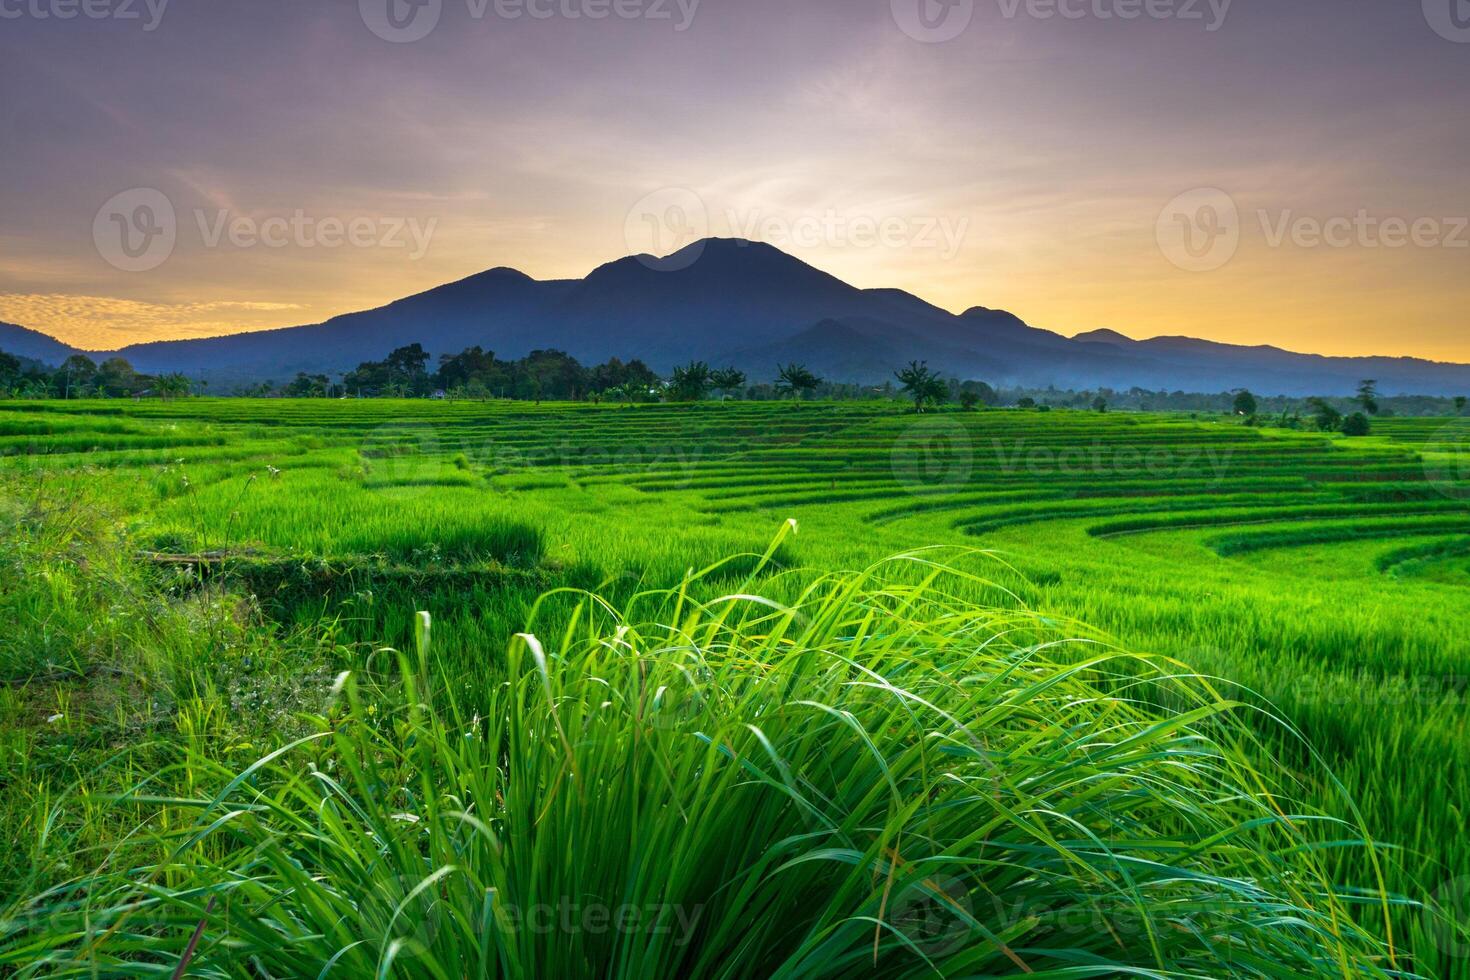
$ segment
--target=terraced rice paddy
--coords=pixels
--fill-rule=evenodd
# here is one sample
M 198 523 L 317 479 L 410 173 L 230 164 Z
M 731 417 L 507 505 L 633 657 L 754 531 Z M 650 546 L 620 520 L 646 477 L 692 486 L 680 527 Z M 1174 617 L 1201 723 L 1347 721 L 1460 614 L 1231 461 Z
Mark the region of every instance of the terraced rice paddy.
M 1405 963 L 1424 974 L 1470 977 L 1470 937 L 1464 931 L 1470 869 L 1470 740 L 1465 722 L 1470 673 L 1470 474 L 1462 466 L 1470 425 L 1442 419 L 1381 419 L 1367 440 L 1243 426 L 1225 419 L 1011 410 L 914 416 L 888 404 L 730 404 L 614 406 L 204 400 L 172 404 L 16 403 L 0 406 L 0 468 L 14 510 L 50 495 L 81 495 L 125 525 L 131 550 L 181 575 L 235 577 L 282 632 L 331 629 L 331 640 L 301 663 L 302 677 L 331 676 L 375 643 L 410 646 L 416 609 L 434 615 L 436 650 L 464 688 L 483 675 L 485 650 L 501 650 L 548 586 L 666 587 L 730 554 L 761 553 L 788 519 L 801 528 L 775 555 L 780 563 L 824 570 L 857 568 L 926 545 L 986 549 L 986 599 L 1005 593 L 1070 633 L 1178 660 L 1242 702 L 1271 707 L 1255 726 L 1270 751 L 1298 776 L 1297 795 L 1328 814 L 1352 815 L 1385 845 L 1376 863 L 1359 848 L 1323 852 L 1334 877 L 1403 896 L 1386 917 L 1369 902 L 1361 919 L 1410 954 Z M 82 733 L 70 732 L 65 752 L 47 747 L 70 722 L 36 724 L 37 712 L 75 716 L 99 651 L 23 618 L 0 647 L 7 802 L 0 812 L 17 840 L 37 840 L 35 813 L 57 795 L 66 775 L 102 751 Z M 109 750 L 164 723 L 249 753 L 266 735 L 238 733 L 229 720 L 162 705 L 128 716 L 105 736 Z M 205 667 L 206 649 L 174 660 L 173 687 L 192 662 L 214 685 L 285 726 L 296 688 L 250 678 L 249 666 Z M 0 886 L 55 858 L 45 842 L 0 861 Z M 1438 901 L 1462 932 L 1413 904 Z

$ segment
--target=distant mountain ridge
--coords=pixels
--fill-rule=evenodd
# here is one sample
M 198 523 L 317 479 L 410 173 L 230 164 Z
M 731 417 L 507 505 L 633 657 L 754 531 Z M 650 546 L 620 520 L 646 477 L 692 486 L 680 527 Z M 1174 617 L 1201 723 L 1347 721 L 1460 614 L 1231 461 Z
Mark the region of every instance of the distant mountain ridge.
M 0 351 L 4 351 L 26 360 L 31 360 L 53 365 L 57 365 L 77 351 L 46 334 L 17 325 L 0 322 Z
M 1451 395 L 1470 392 L 1470 365 L 1391 357 L 1344 358 L 1295 353 L 1272 347 L 1246 347 L 1176 336 L 1137 341 L 1113 330 L 1097 330 L 1071 337 L 1030 326 L 1012 313 L 977 306 L 957 316 L 899 289 L 860 289 L 768 245 L 735 239 L 708 239 L 663 258 L 633 255 L 602 265 L 580 280 L 537 280 L 510 268 L 492 269 L 373 309 L 336 317 L 323 323 L 212 338 L 147 343 L 89 356 L 122 355 L 145 373 L 180 372 L 210 380 L 217 391 L 236 383 L 286 379 L 298 372 L 337 374 L 416 341 L 437 356 L 477 345 L 510 359 L 537 349 L 559 348 L 590 364 L 613 357 L 642 359 L 659 371 L 692 359 L 739 366 L 757 380 L 772 376 L 776 364 L 797 360 L 831 380 L 879 384 L 909 360 L 926 360 L 946 374 L 1008 386 L 1220 391 L 1245 386 L 1261 394 L 1348 394 L 1362 378 L 1376 378 L 1384 394 Z M 0 322 L 0 350 L 55 364 L 77 351 L 37 331 Z

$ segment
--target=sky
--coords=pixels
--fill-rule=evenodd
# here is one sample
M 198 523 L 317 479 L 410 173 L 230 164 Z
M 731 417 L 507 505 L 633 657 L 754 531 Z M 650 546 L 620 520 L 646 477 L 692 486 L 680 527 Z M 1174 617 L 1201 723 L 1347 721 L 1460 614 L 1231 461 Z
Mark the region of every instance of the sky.
M 764 240 L 860 287 L 900 287 L 955 312 L 983 304 L 1068 335 L 1105 327 L 1136 337 L 1179 334 L 1331 354 L 1393 354 L 1470 361 L 1470 2 L 1452 0 L 249 0 L 0 0 L 0 317 L 90 349 L 318 322 L 503 265 L 543 278 L 576 278 L 624 254 L 669 252 L 703 234 Z

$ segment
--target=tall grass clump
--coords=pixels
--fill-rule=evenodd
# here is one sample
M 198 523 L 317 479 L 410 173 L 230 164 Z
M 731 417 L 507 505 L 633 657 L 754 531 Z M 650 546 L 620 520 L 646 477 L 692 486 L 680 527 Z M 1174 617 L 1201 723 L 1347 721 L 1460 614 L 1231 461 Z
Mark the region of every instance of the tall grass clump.
M 32 898 L 0 943 L 0 968 L 24 976 L 390 977 L 706 977 L 983 976 L 1028 972 L 1047 977 L 1391 976 L 1398 969 L 1391 949 L 1355 925 L 1351 904 L 1384 901 L 1330 882 L 1318 857 L 1328 848 L 1365 845 L 1361 831 L 1290 805 L 1280 779 L 1247 761 L 1260 751 L 1235 706 L 1175 663 L 1062 640 L 1054 626 L 1023 611 L 979 607 L 964 597 L 984 582 L 921 551 L 852 574 L 754 576 L 717 596 L 697 574 L 671 590 L 642 592 L 617 604 L 585 592 L 567 617 L 563 594 L 534 613 L 528 631 L 465 674 L 449 675 L 431 653 L 428 616 L 421 617 L 417 653 L 399 655 L 394 676 L 344 675 L 314 732 L 236 773 L 190 757 L 197 792 L 154 802 L 194 814 L 165 836 L 168 858 L 144 867 L 110 866 Z

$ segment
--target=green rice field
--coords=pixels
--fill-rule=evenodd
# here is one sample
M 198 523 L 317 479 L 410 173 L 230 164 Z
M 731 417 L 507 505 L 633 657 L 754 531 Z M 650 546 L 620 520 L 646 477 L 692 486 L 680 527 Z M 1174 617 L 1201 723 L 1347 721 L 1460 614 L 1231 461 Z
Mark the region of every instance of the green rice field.
M 0 831 L 0 975 L 374 976 L 1394 976 L 1470 977 L 1470 420 L 1381 418 L 1367 439 L 1244 426 L 1234 419 L 1013 409 L 916 415 L 890 402 L 638 405 L 187 399 L 176 402 L 0 402 Z M 573 938 L 504 925 L 504 912 L 570 891 L 587 903 L 674 910 L 647 931 L 581 928 Z

